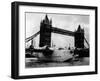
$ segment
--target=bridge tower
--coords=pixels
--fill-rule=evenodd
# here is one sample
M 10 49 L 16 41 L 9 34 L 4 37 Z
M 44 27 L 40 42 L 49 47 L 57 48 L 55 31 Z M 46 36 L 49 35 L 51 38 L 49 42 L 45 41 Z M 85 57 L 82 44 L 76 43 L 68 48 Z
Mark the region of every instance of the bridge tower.
M 49 20 L 47 15 L 46 15 L 44 20 L 41 21 L 40 26 L 40 39 L 39 46 L 42 47 L 46 45 L 50 47 L 51 45 L 51 32 L 52 24 L 52 20 Z
M 75 47 L 78 48 L 84 48 L 84 28 L 83 30 L 79 24 L 77 31 L 76 29 L 75 34 Z

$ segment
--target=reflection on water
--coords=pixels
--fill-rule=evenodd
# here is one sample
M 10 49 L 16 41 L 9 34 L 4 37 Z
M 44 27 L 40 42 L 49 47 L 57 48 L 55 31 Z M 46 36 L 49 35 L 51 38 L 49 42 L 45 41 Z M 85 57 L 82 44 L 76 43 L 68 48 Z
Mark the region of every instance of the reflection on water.
M 85 57 L 87 58 L 80 58 L 80 60 L 76 61 L 62 62 L 39 62 L 32 60 L 30 62 L 26 60 L 25 65 L 26 68 L 34 68 L 39 67 L 37 68 L 42 67 L 51 67 L 64 66 L 78 66 L 85 65 L 89 65 L 89 58 Z

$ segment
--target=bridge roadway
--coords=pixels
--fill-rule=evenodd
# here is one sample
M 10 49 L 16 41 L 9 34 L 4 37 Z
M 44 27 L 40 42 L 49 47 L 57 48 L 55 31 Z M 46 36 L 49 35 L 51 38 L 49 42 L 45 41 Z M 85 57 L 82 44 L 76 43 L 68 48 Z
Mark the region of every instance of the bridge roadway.
M 54 27 L 52 27 L 52 32 L 55 33 L 62 34 L 63 35 L 74 36 L 74 34 L 75 32 L 70 31 L 58 28 Z
M 54 27 L 50 28 L 47 29 L 51 29 L 51 32 L 61 34 L 63 35 L 74 36 L 74 34 L 75 32 L 70 31 L 58 28 Z M 37 36 L 39 33 L 40 35 L 40 31 L 38 31 L 38 32 L 31 36 L 25 39 L 25 42 L 27 42 L 31 40 Z

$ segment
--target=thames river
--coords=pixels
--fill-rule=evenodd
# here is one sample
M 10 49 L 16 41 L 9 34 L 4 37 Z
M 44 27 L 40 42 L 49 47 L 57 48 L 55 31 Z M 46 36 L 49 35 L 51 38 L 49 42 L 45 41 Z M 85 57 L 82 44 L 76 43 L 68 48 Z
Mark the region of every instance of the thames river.
M 62 66 L 60 67 L 65 66 L 78 66 L 89 65 L 89 57 L 83 57 L 85 58 L 80 58 L 80 59 L 76 61 L 62 62 L 39 62 L 35 60 L 37 59 L 30 59 L 26 58 L 25 65 L 26 68 L 33 68 L 46 67 L 58 67 Z

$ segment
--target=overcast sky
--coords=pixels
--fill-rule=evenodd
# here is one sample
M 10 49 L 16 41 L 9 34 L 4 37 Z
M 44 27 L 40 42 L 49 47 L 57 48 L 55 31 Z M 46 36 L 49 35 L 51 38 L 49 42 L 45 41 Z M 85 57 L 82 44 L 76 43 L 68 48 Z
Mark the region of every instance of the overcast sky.
M 81 15 L 75 14 L 77 15 L 73 14 L 47 14 L 49 19 L 52 19 L 52 26 L 55 27 L 71 31 L 75 31 L 78 27 L 78 25 L 81 25 L 82 29 L 83 27 L 85 31 L 85 36 L 89 43 L 89 15 Z M 26 38 L 30 37 L 31 36 L 40 30 L 40 23 L 45 17 L 46 13 L 27 13 L 25 14 L 26 18 Z M 52 33 L 52 37 L 51 39 L 56 46 L 59 47 L 63 47 L 67 46 L 67 48 L 70 44 L 70 46 L 74 46 L 74 38 L 69 36 L 58 34 Z M 38 35 L 35 39 L 36 46 L 38 46 L 39 42 L 39 37 Z M 26 44 L 29 45 L 29 44 L 30 43 Z

